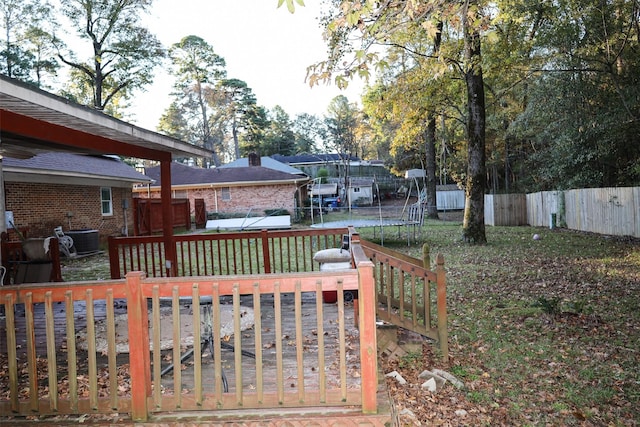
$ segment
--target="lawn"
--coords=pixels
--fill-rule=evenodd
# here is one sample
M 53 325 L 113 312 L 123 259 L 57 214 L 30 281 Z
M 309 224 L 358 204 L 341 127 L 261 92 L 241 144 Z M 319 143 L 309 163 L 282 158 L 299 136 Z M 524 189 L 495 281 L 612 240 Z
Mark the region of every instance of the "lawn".
M 573 232 L 567 230 L 524 227 L 487 227 L 488 245 L 477 246 L 461 243 L 461 223 L 427 222 L 421 238 L 431 247 L 431 254 L 444 253 L 447 272 L 450 364 L 443 366 L 435 345 L 424 346 L 423 355 L 408 354 L 404 360 L 388 361 L 385 369 L 397 369 L 409 381 L 405 387 L 397 386 L 394 380 L 388 380 L 399 409 L 408 408 L 413 414 L 402 416 L 405 424 L 494 425 L 638 425 L 640 415 L 640 240 Z M 449 387 L 436 396 L 421 390 L 417 376 L 422 369 L 442 368 L 458 376 L 467 385 L 462 391 Z M 385 246 L 421 258 L 420 244 L 407 247 L 406 239 L 391 243 L 386 237 Z M 363 229 L 363 237 L 373 237 Z
M 407 246 L 406 236 L 397 237 L 396 229 L 386 235 L 384 245 L 421 259 L 423 241 L 430 246 L 433 257 L 440 251 L 445 257 L 448 292 L 450 363 L 443 364 L 436 345 L 424 344 L 422 354 L 410 354 L 399 360 L 382 360 L 383 369 L 399 371 L 408 382 L 403 387 L 388 379 L 389 387 L 404 425 L 559 425 L 593 425 L 636 426 L 640 419 L 640 240 L 532 227 L 487 227 L 488 245 L 469 245 L 461 242 L 461 223 L 453 221 L 428 221 L 419 235 L 420 242 Z M 98 256 L 65 263 L 62 274 L 66 281 L 108 277 L 108 267 L 100 264 Z M 417 377 L 422 369 L 446 369 L 465 382 L 465 389 L 459 390 L 450 385 L 435 395 L 421 389 L 422 380 Z M 373 229 L 360 229 L 362 236 L 373 241 Z

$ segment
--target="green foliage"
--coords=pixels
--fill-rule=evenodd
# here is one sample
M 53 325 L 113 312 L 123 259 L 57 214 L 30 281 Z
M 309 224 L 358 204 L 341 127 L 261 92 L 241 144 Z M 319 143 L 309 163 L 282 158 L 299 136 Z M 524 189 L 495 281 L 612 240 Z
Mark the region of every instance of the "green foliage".
M 56 53 L 51 42 L 52 34 L 56 27 L 56 22 L 51 5 L 46 1 L 22 0 L 0 0 L 0 73 L 43 88 L 48 87 L 45 81 L 47 76 L 55 76 L 59 66 L 55 58 Z
M 172 62 L 172 73 L 175 77 L 174 90 L 172 103 L 161 120 L 160 129 L 171 136 L 181 135 L 188 142 L 211 150 L 214 163 L 217 167 L 221 164 L 220 157 L 223 151 L 222 144 L 224 137 L 224 114 L 220 109 L 212 108 L 217 103 L 227 100 L 222 92 L 217 90 L 218 85 L 226 77 L 225 62 L 223 58 L 216 54 L 212 46 L 198 36 L 190 35 L 183 38 L 169 48 L 169 56 Z
M 455 5 L 432 5 L 427 8 L 420 2 L 403 5 L 387 4 L 374 10 L 357 4 L 345 4 L 327 13 L 323 21 L 329 34 L 330 59 L 309 68 L 314 82 L 335 78 L 347 83 L 349 77 L 371 67 L 377 67 L 377 82 L 369 87 L 363 103 L 377 144 L 389 147 L 394 170 L 399 172 L 424 165 L 423 130 L 430 114 L 437 115 L 438 173 L 440 182 L 464 182 L 469 178 L 466 163 L 468 135 L 465 131 L 473 115 L 466 111 L 467 93 L 462 76 L 470 67 L 481 66 L 486 90 L 486 143 L 488 188 L 495 192 L 533 191 L 582 187 L 636 185 L 640 176 L 640 107 L 637 101 L 640 94 L 639 28 L 640 10 L 634 0 L 600 5 L 590 1 L 565 0 L 558 3 L 523 2 L 469 3 L 470 17 L 477 12 L 477 19 L 467 21 L 470 31 L 478 30 L 482 45 L 482 58 L 468 63 L 462 58 L 463 33 L 460 29 L 466 15 Z M 354 47 L 348 41 L 350 35 L 359 35 L 363 46 L 385 44 L 384 57 Z M 435 49 L 439 22 L 443 22 L 440 50 Z
M 295 142 L 295 135 L 292 129 L 292 123 L 288 114 L 279 106 L 275 106 L 272 110 L 269 116 L 269 125 L 265 130 L 263 138 L 260 144 L 259 152 L 263 155 L 268 156 L 275 154 L 288 155 L 292 155 L 296 153 Z
M 327 177 L 328 179 L 329 174 L 328 170 L 325 168 L 319 168 L 317 174 L 317 178 L 319 178 L 321 184 L 327 182 Z
M 278 8 L 281 7 L 286 1 L 287 8 L 290 13 L 294 13 L 295 9 L 295 5 L 294 2 L 301 6 L 304 6 L 304 1 L 302 0 L 278 0 Z
M 328 114 L 325 120 L 328 138 L 327 145 L 327 150 L 347 155 L 356 155 L 357 151 L 355 135 L 357 123 L 357 110 L 355 105 L 349 102 L 345 96 L 340 95 L 332 99 L 328 109 Z
M 296 116 L 292 124 L 295 137 L 295 149 L 297 154 L 306 153 L 317 153 L 326 138 L 327 129 L 323 122 L 316 116 L 310 114 L 304 113 Z
M 151 0 L 134 0 L 126 2 L 107 2 L 95 0 L 70 0 L 62 2 L 61 12 L 69 19 L 80 38 L 91 46 L 92 55 L 84 60 L 77 59 L 74 52 L 59 52 L 58 58 L 77 72 L 72 75 L 72 81 L 67 88 L 68 92 L 83 101 L 90 98 L 90 105 L 104 111 L 109 104 L 114 104 L 119 100 L 126 101 L 132 94 L 134 90 L 139 89 L 151 83 L 153 79 L 153 69 L 161 62 L 165 55 L 165 51 L 158 39 L 145 28 L 138 25 L 140 14 L 146 12 L 151 4 Z M 112 105 L 112 109 L 116 110 L 118 106 Z

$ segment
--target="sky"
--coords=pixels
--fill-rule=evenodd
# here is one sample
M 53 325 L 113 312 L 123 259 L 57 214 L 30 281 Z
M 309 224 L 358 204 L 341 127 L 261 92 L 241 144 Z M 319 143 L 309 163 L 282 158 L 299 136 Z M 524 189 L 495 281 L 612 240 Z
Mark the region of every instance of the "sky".
M 228 78 L 235 78 L 245 81 L 255 94 L 258 104 L 270 109 L 279 104 L 293 120 L 297 114 L 304 113 L 314 114 L 321 118 L 325 114 L 330 101 L 338 95 L 344 95 L 352 102 L 360 103 L 360 95 L 365 84 L 359 80 L 352 81 L 347 90 L 342 91 L 332 84 L 310 87 L 305 81 L 307 66 L 326 59 L 326 48 L 317 19 L 320 14 L 320 0 L 305 0 L 305 7 L 297 6 L 294 14 L 289 13 L 285 5 L 277 9 L 277 0 L 155 0 L 151 12 L 143 18 L 142 22 L 167 48 L 188 35 L 199 36 L 212 46 L 215 53 L 225 59 Z M 161 115 L 170 103 L 169 95 L 174 80 L 164 71 L 156 68 L 156 77 L 153 85 L 147 87 L 145 92 L 137 94 L 133 105 L 134 117 L 130 120 L 147 129 L 155 130 Z

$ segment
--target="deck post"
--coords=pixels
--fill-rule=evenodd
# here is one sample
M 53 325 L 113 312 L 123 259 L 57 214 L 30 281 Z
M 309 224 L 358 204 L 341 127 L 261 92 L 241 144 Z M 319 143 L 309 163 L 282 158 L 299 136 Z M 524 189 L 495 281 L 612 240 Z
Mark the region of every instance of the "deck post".
M 172 193 L 171 168 L 172 159 L 169 153 L 161 161 L 160 169 L 161 175 L 161 183 L 162 217 L 164 250 L 166 275 L 169 277 L 175 277 L 177 274 L 177 254 L 173 232 L 173 208 L 171 195 Z
M 263 265 L 265 274 L 271 274 L 271 263 L 269 245 L 269 234 L 267 229 L 263 229 L 261 232 L 261 236 L 263 255 Z
M 108 236 L 108 247 L 110 270 L 110 275 L 111 279 L 120 279 L 120 260 L 118 250 L 118 245 L 114 236 Z
M 142 294 L 141 283 L 145 276 L 143 272 L 136 271 L 127 273 L 126 278 L 127 309 L 128 323 L 131 388 L 131 418 L 135 421 L 146 421 L 148 417 L 147 397 L 151 395 L 151 381 L 149 343 L 148 317 L 147 304 Z
M 360 344 L 361 372 L 362 412 L 366 414 L 377 414 L 377 400 L 378 378 L 376 321 L 375 290 L 375 283 L 373 273 L 374 264 L 366 257 L 357 237 L 352 235 L 352 251 L 358 274 L 359 287 L 358 291 Z
M 437 296 L 437 307 L 438 317 L 437 322 L 438 338 L 443 359 L 447 363 L 449 359 L 448 354 L 448 343 L 447 320 L 446 293 L 446 275 L 444 267 L 444 256 L 440 253 L 436 256 Z

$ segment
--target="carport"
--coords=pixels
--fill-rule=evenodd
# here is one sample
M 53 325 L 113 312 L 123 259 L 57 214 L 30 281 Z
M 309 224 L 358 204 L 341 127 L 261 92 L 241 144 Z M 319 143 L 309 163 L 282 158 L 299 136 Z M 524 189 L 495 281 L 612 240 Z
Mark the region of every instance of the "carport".
M 84 154 L 111 154 L 161 162 L 161 199 L 167 205 L 163 209 L 163 234 L 166 251 L 166 269 L 171 276 L 175 276 L 175 247 L 173 243 L 172 211 L 170 207 L 171 195 L 171 161 L 176 158 L 212 157 L 210 151 L 158 133 L 147 130 L 107 115 L 97 110 L 83 106 L 5 76 L 0 76 L 0 231 L 6 231 L 4 184 L 2 178 L 2 157 L 28 158 L 40 152 L 57 151 L 66 151 Z

